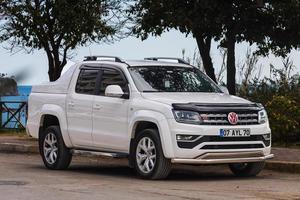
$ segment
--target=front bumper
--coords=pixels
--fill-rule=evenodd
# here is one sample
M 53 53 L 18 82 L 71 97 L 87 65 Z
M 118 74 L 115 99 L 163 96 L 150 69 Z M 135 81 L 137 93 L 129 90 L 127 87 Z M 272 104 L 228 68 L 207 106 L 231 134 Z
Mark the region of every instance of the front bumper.
M 171 127 L 170 132 L 171 139 L 172 143 L 172 147 L 173 155 L 167 157 L 175 161 L 172 162 L 184 162 L 188 163 L 195 160 L 199 163 L 224 163 L 224 161 L 233 162 L 239 161 L 235 158 L 237 157 L 232 158 L 229 153 L 235 153 L 240 154 L 246 152 L 259 152 L 258 154 L 250 156 L 250 160 L 255 160 L 253 161 L 261 160 L 261 157 L 268 159 L 268 156 L 271 152 L 271 138 L 267 141 L 263 139 L 262 135 L 271 133 L 268 123 L 256 125 L 251 125 L 221 126 L 206 126 L 185 124 L 176 122 L 174 119 L 169 119 L 168 122 L 169 127 Z M 219 136 L 220 128 L 227 129 L 233 128 L 238 129 L 251 128 L 251 137 L 237 138 L 222 138 Z M 188 142 L 184 142 L 177 140 L 176 135 L 191 135 L 200 136 L 196 139 Z M 217 153 L 225 154 L 225 157 L 221 156 L 217 161 L 212 160 L 212 161 L 205 156 L 209 153 L 214 153 L 214 155 L 221 155 Z M 244 156 L 241 158 L 248 158 L 248 156 Z M 203 161 L 204 156 L 206 157 Z M 227 155 L 230 157 L 226 157 Z M 256 157 L 255 159 L 252 157 Z
M 185 159 L 177 158 L 171 159 L 172 164 L 173 163 L 188 164 L 220 164 L 239 163 L 258 162 L 262 162 L 269 159 L 271 159 L 275 156 L 273 154 L 265 155 L 264 155 L 262 151 L 251 151 L 247 152 L 225 152 L 219 153 L 221 152 L 211 153 L 206 153 L 196 158 L 192 159 Z

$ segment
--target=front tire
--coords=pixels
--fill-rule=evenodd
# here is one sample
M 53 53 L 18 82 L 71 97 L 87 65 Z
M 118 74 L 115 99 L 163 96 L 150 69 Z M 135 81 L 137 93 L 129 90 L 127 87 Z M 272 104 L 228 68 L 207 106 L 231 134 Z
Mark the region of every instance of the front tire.
M 145 179 L 151 179 L 153 180 L 158 179 L 162 179 L 166 178 L 169 174 L 171 170 L 171 161 L 164 156 L 158 131 L 154 129 L 145 129 L 138 134 L 134 141 L 133 150 L 131 155 L 133 162 L 135 170 L 139 176 Z
M 236 176 L 241 177 L 253 177 L 259 174 L 263 169 L 265 165 L 265 162 L 256 162 L 252 163 L 243 163 L 229 164 L 229 167 L 230 169 Z
M 40 154 L 43 160 L 44 164 L 48 169 L 59 170 L 67 169 L 72 159 L 72 155 L 70 151 L 65 145 L 61 134 L 60 127 L 58 126 L 51 126 L 47 128 L 46 129 L 39 139 L 39 146 Z

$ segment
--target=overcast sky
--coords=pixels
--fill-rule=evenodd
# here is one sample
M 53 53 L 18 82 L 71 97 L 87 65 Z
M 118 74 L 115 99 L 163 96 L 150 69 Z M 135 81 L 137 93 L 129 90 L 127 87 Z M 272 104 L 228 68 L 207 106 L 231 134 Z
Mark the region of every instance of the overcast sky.
M 142 59 L 145 57 L 159 56 L 178 57 L 182 57 L 182 49 L 185 49 L 185 53 L 186 57 L 192 57 L 196 47 L 196 41 L 191 37 L 187 37 L 179 32 L 175 31 L 163 34 L 161 37 L 151 37 L 145 41 L 132 37 L 127 38 L 113 44 L 94 44 L 88 47 L 79 47 L 73 52 L 74 56 L 70 63 L 83 60 L 83 57 L 91 54 L 98 55 L 113 55 L 118 56 L 124 59 Z M 42 82 L 48 81 L 48 77 L 47 73 L 48 67 L 46 54 L 42 51 L 36 51 L 32 54 L 28 54 L 21 52 L 14 54 L 13 55 L 1 46 L 0 49 L 0 73 L 6 73 L 9 75 L 14 75 L 25 70 L 31 75 L 25 80 L 19 82 L 20 85 L 27 85 L 38 84 Z M 264 65 L 263 75 L 269 76 L 269 64 L 272 63 L 279 67 L 281 66 L 281 59 L 270 55 L 269 57 L 260 59 L 260 64 Z M 221 64 L 221 58 L 216 43 L 213 43 L 211 55 L 217 72 Z M 243 63 L 247 49 L 247 44 L 239 44 L 236 49 L 237 63 Z M 290 55 L 293 60 L 295 65 L 299 67 L 294 71 L 300 72 L 300 51 L 293 51 L 291 55 Z

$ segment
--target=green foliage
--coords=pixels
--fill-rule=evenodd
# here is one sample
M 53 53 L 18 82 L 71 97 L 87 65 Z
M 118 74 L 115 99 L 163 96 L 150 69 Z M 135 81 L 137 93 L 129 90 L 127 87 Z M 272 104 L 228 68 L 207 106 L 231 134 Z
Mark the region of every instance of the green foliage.
M 288 140 L 291 135 L 297 131 L 299 131 L 300 119 L 300 110 L 299 101 L 298 103 L 290 97 L 286 96 L 273 96 L 272 100 L 267 103 L 266 106 L 269 115 L 268 115 L 273 134 L 273 137 L 274 141 L 279 141 L 283 142 L 283 140 L 286 144 L 289 142 Z
M 285 57 L 292 49 L 296 49 L 300 47 L 300 43 L 299 39 L 300 35 L 300 14 L 299 16 L 300 8 L 300 0 L 265 0 L 266 6 L 263 8 L 269 20 L 265 30 L 264 34 L 266 38 L 260 42 L 257 43 L 259 49 L 258 53 L 266 55 L 270 52 L 272 52 L 279 56 Z
M 271 65 L 271 73 L 272 73 L 270 78 L 265 78 L 261 80 L 257 79 L 252 80 L 249 84 L 246 91 L 242 86 L 239 91 L 239 95 L 244 97 L 254 102 L 258 102 L 264 105 L 268 112 L 270 124 L 272 130 L 273 136 L 273 140 L 277 143 L 284 143 L 286 144 L 294 142 L 300 142 L 300 75 L 298 74 L 291 76 L 291 72 L 294 67 L 293 63 L 288 59 L 283 60 L 283 66 L 280 70 Z
M 100 40 L 104 37 L 114 34 L 116 30 L 105 21 L 102 19 L 108 16 L 108 11 L 106 5 L 106 1 L 92 0 L 93 1 L 82 0 L 78 1 L 64 0 L 54 1 L 56 0 L 23 1 L 5 0 L 1 2 L 1 4 L 7 17 L 7 19 L 1 27 L 3 31 L 1 35 L 1 40 L 15 39 L 17 44 L 20 44 L 30 48 L 41 48 L 46 45 L 45 42 L 55 42 L 63 46 L 68 46 L 71 48 L 75 48 L 78 43 L 83 44 L 87 42 L 87 41 Z
M 249 1 L 233 0 L 228 1 L 220 0 L 199 0 L 195 1 L 169 0 L 135 0 L 136 3 L 132 6 L 130 12 L 133 16 L 135 26 L 132 31 L 139 37 L 145 39 L 150 35 L 158 36 L 171 29 L 176 29 L 187 35 L 192 34 L 196 39 L 206 73 L 214 80 L 216 80 L 213 63 L 210 55 L 211 43 L 212 38 L 216 41 L 220 42 L 220 46 L 227 49 L 227 57 L 226 61 L 227 73 L 227 86 L 231 94 L 235 94 L 235 76 L 236 72 L 235 65 L 235 44 L 246 41 L 252 44 L 256 43 L 258 48 L 257 53 L 266 56 L 271 51 L 277 55 L 286 56 L 291 49 L 300 47 L 300 17 L 299 13 L 300 9 L 300 0 L 288 0 L 284 1 L 280 0 L 247 0 Z
M 195 1 L 169 0 L 153 0 L 149 1 L 145 0 L 136 0 L 129 11 L 132 17 L 134 26 L 133 29 L 133 33 L 144 40 L 150 35 L 159 36 L 164 32 L 174 28 L 187 35 L 192 34 L 196 39 L 206 73 L 216 82 L 216 79 L 212 60 L 210 56 L 211 42 L 214 37 L 219 38 L 221 37 L 222 29 L 221 22 L 216 14 L 221 12 L 219 3 L 223 1 L 207 1 L 209 0 Z
M 183 0 L 136 0 L 136 3 L 131 8 L 130 13 L 135 16 L 134 21 L 135 26 L 134 26 L 133 30 L 135 34 L 145 40 L 149 35 L 153 35 L 157 36 L 161 35 L 164 31 L 168 31 L 172 28 L 176 29 L 187 35 L 192 33 L 194 37 L 200 36 L 203 37 L 211 37 L 217 41 L 221 41 L 225 45 L 228 33 L 232 33 L 235 35 L 238 42 L 247 40 L 252 42 L 255 38 L 260 39 L 264 39 L 261 32 L 261 29 L 266 29 L 265 14 L 256 0 L 245 1 L 235 0 L 231 1 L 215 0 L 181 1 Z M 257 33 L 258 37 L 255 36 Z
M 300 104 L 300 75 L 298 74 L 291 76 L 292 71 L 295 67 L 289 58 L 283 60 L 283 67 L 276 68 L 274 65 L 270 64 L 270 70 L 271 76 L 268 78 L 260 79 L 257 77 L 251 80 L 247 85 L 246 89 L 241 86 L 239 90 L 239 95 L 255 101 L 263 103 L 264 105 L 271 100 L 274 95 L 278 95 L 290 97 Z
M 214 14 L 218 12 L 217 2 L 211 1 L 197 1 L 199 2 L 176 0 L 169 0 L 165 1 L 161 0 L 153 0 L 149 1 L 145 0 L 139 0 L 141 1 L 136 1 L 136 5 L 132 6 L 130 12 L 134 15 L 134 19 L 135 25 L 133 30 L 137 35 L 143 39 L 146 39 L 149 35 L 153 35 L 157 36 L 161 35 L 165 31 L 169 31 L 172 27 L 186 34 L 192 33 L 194 34 L 196 30 L 199 32 L 205 32 L 210 33 L 208 35 L 220 35 L 221 30 L 214 29 L 219 26 L 210 26 L 214 23 L 218 23 Z
M 47 53 L 49 65 L 49 77 L 51 81 L 55 80 L 59 77 L 63 67 L 65 66 L 69 50 L 75 49 L 77 45 L 84 45 L 90 42 L 108 41 L 120 31 L 122 22 L 117 18 L 118 13 L 121 9 L 120 0 L 38 0 L 34 1 L 2 0 L 0 2 L 1 13 L 4 13 L 5 17 L 0 19 L 0 41 L 8 41 L 11 45 L 11 50 L 15 49 L 19 47 L 24 48 L 30 52 L 34 49 L 44 49 Z

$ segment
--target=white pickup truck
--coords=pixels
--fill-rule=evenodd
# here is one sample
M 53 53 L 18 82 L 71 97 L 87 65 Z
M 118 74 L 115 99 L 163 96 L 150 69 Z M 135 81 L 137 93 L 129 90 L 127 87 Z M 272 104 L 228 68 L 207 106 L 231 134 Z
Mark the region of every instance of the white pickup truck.
M 266 112 L 261 104 L 254 103 L 238 97 L 229 95 L 224 88 L 218 86 L 199 70 L 180 59 L 160 58 L 150 58 L 140 61 L 123 61 L 116 57 L 89 56 L 84 61 L 73 66 L 67 71 L 55 82 L 33 87 L 29 100 L 29 113 L 27 125 L 27 134 L 39 139 L 40 153 L 46 167 L 50 169 L 66 169 L 69 165 L 74 152 L 87 151 L 117 157 L 128 157 L 130 166 L 134 168 L 139 176 L 149 179 L 162 179 L 167 177 L 171 169 L 172 163 L 191 164 L 228 164 L 234 174 L 240 176 L 255 176 L 263 169 L 265 160 L 274 157 L 271 153 L 271 132 Z

